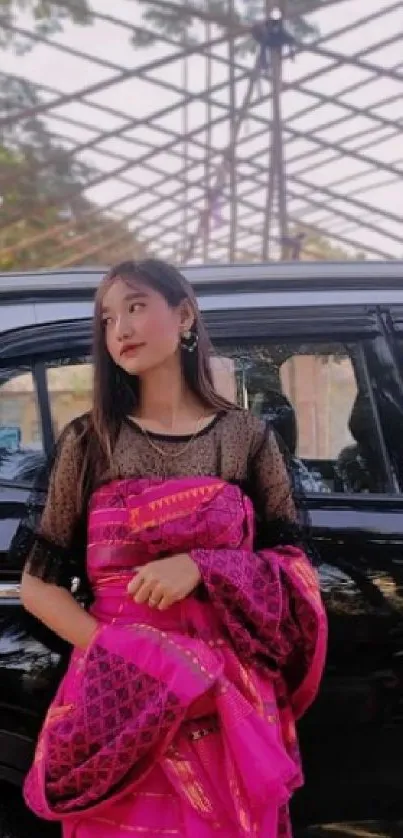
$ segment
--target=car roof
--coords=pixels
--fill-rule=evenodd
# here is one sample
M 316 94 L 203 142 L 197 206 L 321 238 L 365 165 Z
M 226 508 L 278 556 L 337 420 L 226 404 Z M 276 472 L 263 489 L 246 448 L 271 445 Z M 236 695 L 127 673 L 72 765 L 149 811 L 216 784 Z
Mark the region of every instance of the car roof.
M 375 306 L 403 306 L 403 262 L 352 261 L 348 262 L 306 262 L 191 266 L 183 269 L 184 274 L 194 287 L 202 311 L 219 315 L 225 312 L 243 312 L 270 309 L 316 309 L 326 307 L 355 307 L 362 311 Z M 82 269 L 0 273 L 0 334 L 41 324 L 84 320 L 92 317 L 94 293 L 105 272 L 102 268 L 86 268 Z
M 223 286 L 237 288 L 242 285 L 244 289 L 258 283 L 260 287 L 274 290 L 279 283 L 285 288 L 297 284 L 300 290 L 310 290 L 337 286 L 341 289 L 356 288 L 372 288 L 381 285 L 403 288 L 403 261 L 388 262 L 372 261 L 310 262 L 300 262 L 253 264 L 213 264 L 182 267 L 182 272 L 197 290 L 207 286 L 212 290 L 219 289 Z M 92 295 L 108 269 L 100 267 L 84 267 L 71 269 L 0 273 L 0 298 L 16 298 L 22 296 L 63 294 L 67 289 L 71 295 L 76 293 Z

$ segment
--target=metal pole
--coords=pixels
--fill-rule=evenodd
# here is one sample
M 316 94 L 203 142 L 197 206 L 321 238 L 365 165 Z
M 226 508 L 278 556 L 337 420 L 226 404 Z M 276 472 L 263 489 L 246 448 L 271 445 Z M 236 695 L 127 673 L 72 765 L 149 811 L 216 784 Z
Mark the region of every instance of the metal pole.
M 287 249 L 286 242 L 288 234 L 286 195 L 285 170 L 282 140 L 281 92 L 282 82 L 282 47 L 275 47 L 272 51 L 272 63 L 273 115 L 273 142 L 272 146 L 275 160 L 274 167 L 276 175 L 277 187 L 278 211 L 279 232 L 281 240 L 281 260 L 287 259 Z
M 188 101 L 189 72 L 187 55 L 184 55 L 182 67 L 182 85 L 184 93 L 184 100 L 182 114 L 182 135 L 184 139 L 182 148 L 183 156 L 183 170 L 184 182 L 183 197 L 184 201 L 182 219 L 182 252 L 184 254 L 188 237 L 188 217 L 189 195 L 188 164 L 188 157 L 189 151 L 188 140 L 189 124 Z M 186 48 L 186 33 L 183 38 L 182 46 Z
M 273 0 L 266 0 L 266 22 L 262 25 L 257 25 L 254 29 L 254 36 L 260 46 L 262 67 L 268 62 L 268 67 L 270 71 L 272 92 L 272 116 L 271 139 L 265 213 L 263 225 L 262 242 L 262 257 L 265 262 L 269 258 L 271 227 L 275 205 L 278 205 L 278 221 L 280 245 L 280 259 L 285 260 L 288 255 L 288 232 L 286 186 L 286 177 L 283 147 L 281 102 L 282 84 L 283 50 L 285 46 L 293 44 L 293 39 L 284 26 L 284 21 L 286 10 L 286 0 L 282 0 L 281 6 L 274 6 Z
M 234 263 L 236 259 L 237 212 L 236 166 L 236 98 L 235 75 L 235 37 L 230 34 L 228 47 L 229 67 L 229 101 L 230 123 L 230 145 L 229 168 L 230 202 L 229 252 L 228 254 L 230 263 Z M 234 0 L 228 0 L 228 13 L 231 20 L 235 15 L 235 5 Z
M 273 128 L 273 120 L 272 118 L 271 136 L 270 140 L 268 166 L 268 179 L 266 193 L 266 198 L 265 211 L 263 223 L 262 244 L 262 261 L 265 262 L 269 260 L 270 246 L 270 240 L 271 226 L 274 203 L 276 184 L 275 157 L 275 140 Z M 271 16 L 273 4 L 273 0 L 266 0 L 266 16 L 268 20 Z
M 271 132 L 271 142 L 269 150 L 269 159 L 268 180 L 266 194 L 266 201 L 264 218 L 263 223 L 262 246 L 262 261 L 264 262 L 268 261 L 270 252 L 270 239 L 272 218 L 273 214 L 276 185 L 275 156 L 274 140 L 273 131 Z
M 205 220 L 203 230 L 203 260 L 205 264 L 209 261 L 209 250 L 211 221 L 208 211 L 209 194 L 211 185 L 211 168 L 212 146 L 212 111 L 211 102 L 209 94 L 212 84 L 212 59 L 210 51 L 207 49 L 205 69 L 206 70 L 205 81 L 205 91 L 207 95 L 206 102 L 206 135 L 205 164 L 204 168 L 205 174 L 205 189 L 204 212 Z M 210 42 L 211 36 L 211 24 L 208 20 L 205 27 L 206 43 Z M 208 7 L 209 0 L 206 0 L 206 7 Z
M 188 246 L 185 255 L 184 262 L 188 261 L 193 257 L 196 245 L 207 221 L 211 216 L 212 209 L 218 196 L 220 196 L 227 179 L 232 144 L 230 142 L 222 152 L 222 157 L 215 174 L 214 183 L 210 189 L 208 199 L 207 208 L 200 213 L 199 219 L 194 232 L 190 237 Z M 234 129 L 234 135 L 231 142 L 236 144 L 241 127 L 251 101 L 257 74 L 257 62 L 250 76 L 243 102 L 236 117 Z

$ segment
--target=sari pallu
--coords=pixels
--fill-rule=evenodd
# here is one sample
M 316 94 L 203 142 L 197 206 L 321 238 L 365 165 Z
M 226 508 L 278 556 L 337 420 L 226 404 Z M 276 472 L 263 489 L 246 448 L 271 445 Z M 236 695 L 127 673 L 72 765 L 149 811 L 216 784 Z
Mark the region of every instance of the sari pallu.
M 118 480 L 98 490 L 92 497 L 89 516 L 87 565 L 95 599 L 92 611 L 100 627 L 86 652 L 73 651 L 70 665 L 48 713 L 37 746 L 35 760 L 25 782 L 25 801 L 42 818 L 63 821 L 65 838 L 116 838 L 130 831 L 151 838 L 158 835 L 211 836 L 274 838 L 287 827 L 287 802 L 303 781 L 294 724 L 316 696 L 325 660 L 326 624 L 315 573 L 301 550 L 293 547 L 253 552 L 254 518 L 252 505 L 238 488 L 213 478 Z M 190 554 L 200 569 L 202 583 L 192 596 L 163 612 L 133 602 L 125 590 L 136 568 L 154 559 L 185 552 Z

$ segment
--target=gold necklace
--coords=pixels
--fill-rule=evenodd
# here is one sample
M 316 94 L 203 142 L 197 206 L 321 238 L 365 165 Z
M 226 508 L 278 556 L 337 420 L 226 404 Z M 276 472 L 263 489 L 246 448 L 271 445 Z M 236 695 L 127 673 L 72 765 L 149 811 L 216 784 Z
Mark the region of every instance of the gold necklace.
M 203 419 L 203 417 L 199 420 L 195 431 L 187 441 L 184 447 L 179 450 L 174 452 L 170 451 L 165 451 L 158 446 L 153 440 L 150 436 L 149 432 L 144 428 L 140 424 L 139 426 L 150 447 L 154 449 L 163 459 L 169 457 L 172 459 L 176 459 L 182 456 L 187 450 L 197 435 L 199 431 L 199 426 Z M 170 441 L 175 439 L 175 435 L 171 435 Z

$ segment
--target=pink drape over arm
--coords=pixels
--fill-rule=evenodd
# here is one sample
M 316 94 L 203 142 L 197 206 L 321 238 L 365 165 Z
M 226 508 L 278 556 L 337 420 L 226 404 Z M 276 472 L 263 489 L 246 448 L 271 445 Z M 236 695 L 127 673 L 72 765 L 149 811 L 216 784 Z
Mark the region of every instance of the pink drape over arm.
M 224 625 L 238 654 L 243 658 L 281 672 L 284 677 L 296 717 L 303 714 L 316 695 L 324 668 L 327 637 L 327 625 L 317 575 L 303 549 L 298 544 L 298 524 L 292 489 L 284 460 L 273 433 L 269 430 L 251 462 L 251 486 L 257 511 L 263 519 L 264 530 L 281 535 L 282 545 L 255 552 L 243 549 L 193 550 L 190 554 L 198 566 L 210 600 Z

